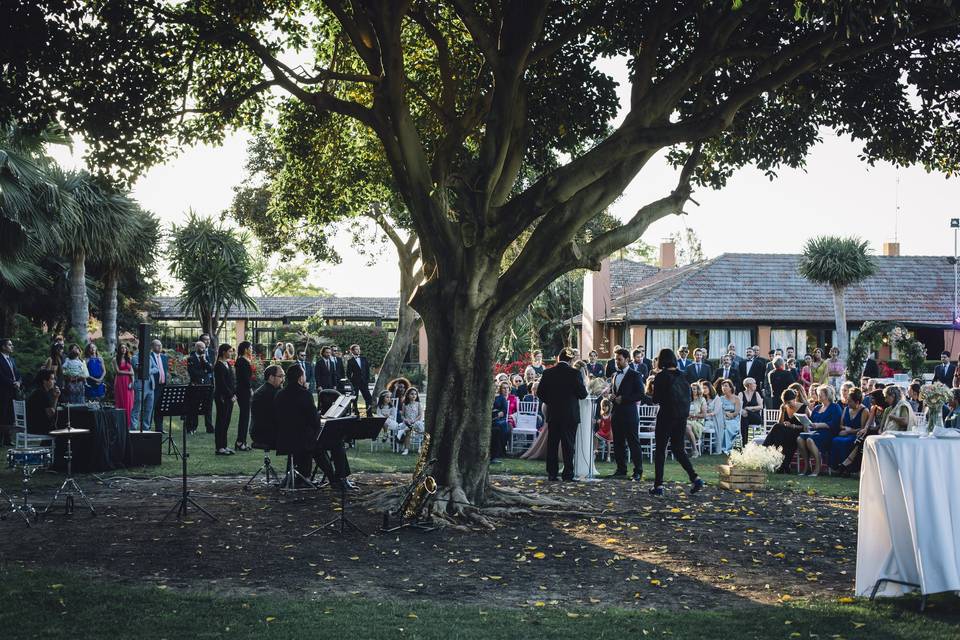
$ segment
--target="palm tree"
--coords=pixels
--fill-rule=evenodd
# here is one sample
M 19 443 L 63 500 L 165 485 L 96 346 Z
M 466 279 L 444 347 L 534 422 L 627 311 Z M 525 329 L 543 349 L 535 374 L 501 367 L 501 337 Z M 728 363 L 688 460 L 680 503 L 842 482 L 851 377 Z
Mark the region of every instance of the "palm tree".
M 241 306 L 255 308 L 256 304 L 247 292 L 253 285 L 254 273 L 251 257 L 245 245 L 246 237 L 234 231 L 217 225 L 212 219 L 197 216 L 193 211 L 189 211 L 186 225 L 172 227 L 167 252 L 169 257 L 172 274 L 182 282 L 181 307 L 185 312 L 194 314 L 198 319 L 204 332 L 208 333 L 214 346 L 218 343 L 217 334 L 228 312 Z
M 153 259 L 159 240 L 159 222 L 153 214 L 141 208 L 135 201 L 124 195 L 119 195 L 114 197 L 117 203 L 111 212 L 114 216 L 109 240 L 112 246 L 112 250 L 102 252 L 94 258 L 101 274 L 102 284 L 101 309 L 102 333 L 107 341 L 110 353 L 115 350 L 117 339 L 117 293 L 120 276 L 124 270 L 148 265 Z
M 822 236 L 808 240 L 804 247 L 798 266 L 798 272 L 805 278 L 815 283 L 830 285 L 833 291 L 835 320 L 840 357 L 845 360 L 849 352 L 847 324 L 844 300 L 844 292 L 846 288 L 860 282 L 876 272 L 876 262 L 869 252 L 869 243 L 856 237 L 846 238 L 831 236 Z

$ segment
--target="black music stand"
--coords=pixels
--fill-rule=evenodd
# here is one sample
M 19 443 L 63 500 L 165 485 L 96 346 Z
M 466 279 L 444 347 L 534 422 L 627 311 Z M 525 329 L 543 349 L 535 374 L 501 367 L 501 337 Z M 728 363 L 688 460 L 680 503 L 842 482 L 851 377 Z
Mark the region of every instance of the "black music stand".
M 327 419 L 317 439 L 316 448 L 327 450 L 338 446 L 342 447 L 346 440 L 360 440 L 373 439 L 378 437 L 384 426 L 386 418 L 382 417 L 361 418 L 357 417 Z M 369 535 L 347 517 L 347 488 L 345 482 L 340 482 L 340 513 L 332 520 L 306 533 L 302 537 L 308 537 L 318 532 L 331 527 L 342 536 L 347 526 L 364 536 Z
M 162 521 L 166 520 L 170 515 L 176 511 L 178 520 L 187 516 L 188 505 L 192 505 L 198 510 L 213 520 L 219 520 L 196 502 L 189 494 L 187 483 L 187 459 L 188 459 L 186 431 L 185 427 L 182 431 L 182 441 L 180 455 L 182 462 L 182 496 L 172 508 L 167 512 Z M 210 401 L 212 385 L 188 385 L 186 393 L 185 410 L 187 415 L 194 414 L 198 416 L 206 411 Z
M 167 445 L 167 455 L 175 454 L 180 458 L 181 454 L 175 442 L 172 432 L 173 416 L 184 416 L 187 412 L 187 397 L 189 385 L 179 385 L 165 384 L 161 389 L 161 396 L 157 399 L 158 407 L 155 414 L 160 418 L 160 428 L 162 432 L 162 418 L 168 417 L 167 430 L 161 446 Z

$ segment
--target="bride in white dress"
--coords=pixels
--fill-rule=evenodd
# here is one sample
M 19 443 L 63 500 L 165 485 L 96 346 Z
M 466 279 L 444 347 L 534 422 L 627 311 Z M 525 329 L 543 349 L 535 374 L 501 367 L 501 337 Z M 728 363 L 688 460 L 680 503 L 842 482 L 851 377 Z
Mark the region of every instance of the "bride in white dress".
M 579 401 L 580 421 L 577 431 L 574 458 L 574 476 L 579 479 L 593 479 L 597 473 L 594 458 L 594 437 L 593 426 L 594 412 L 593 403 L 589 394 L 588 397 Z M 576 367 L 584 378 L 584 386 L 590 388 L 586 364 L 581 360 L 576 363 Z

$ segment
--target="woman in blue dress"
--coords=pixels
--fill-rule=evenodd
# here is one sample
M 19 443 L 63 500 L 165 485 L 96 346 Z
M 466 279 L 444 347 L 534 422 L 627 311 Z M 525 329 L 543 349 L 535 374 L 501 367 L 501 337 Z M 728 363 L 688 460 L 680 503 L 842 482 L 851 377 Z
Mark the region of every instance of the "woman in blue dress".
M 833 438 L 830 455 L 833 471 L 842 471 L 842 463 L 851 453 L 860 431 L 866 426 L 869 412 L 863 405 L 863 391 L 855 386 L 847 394 L 847 401 L 842 413 L 841 422 L 841 429 L 838 435 Z
M 105 394 L 105 368 L 103 360 L 98 354 L 96 343 L 91 342 L 87 346 L 84 353 L 88 374 L 86 382 L 85 395 L 87 399 L 97 401 L 103 398 Z
M 735 393 L 734 383 L 728 379 L 724 379 L 720 383 L 723 429 L 720 435 L 720 447 L 722 453 L 729 454 L 732 450 L 736 436 L 740 433 L 741 407 L 740 399 Z
M 798 452 L 800 461 L 806 461 L 806 470 L 803 475 L 818 476 L 821 464 L 821 452 L 829 452 L 834 437 L 839 433 L 842 410 L 839 404 L 835 402 L 835 392 L 833 386 L 823 385 L 818 388 L 818 397 L 819 403 L 810 414 L 809 418 L 812 423 L 812 430 L 798 435 Z

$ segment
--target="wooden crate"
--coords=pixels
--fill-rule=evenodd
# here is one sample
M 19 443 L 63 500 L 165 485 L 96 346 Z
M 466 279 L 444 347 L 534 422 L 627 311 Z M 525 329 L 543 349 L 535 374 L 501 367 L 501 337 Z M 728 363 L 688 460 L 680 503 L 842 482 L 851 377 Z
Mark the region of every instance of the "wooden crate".
M 763 471 L 739 469 L 728 465 L 718 465 L 719 479 L 718 485 L 724 489 L 731 490 L 752 491 L 765 489 L 767 482 L 767 473 Z

